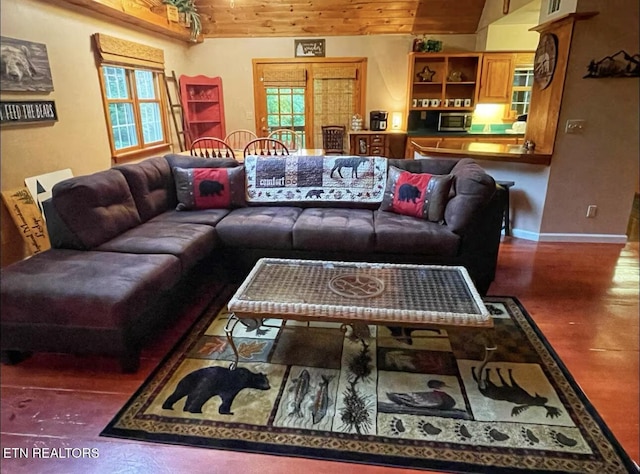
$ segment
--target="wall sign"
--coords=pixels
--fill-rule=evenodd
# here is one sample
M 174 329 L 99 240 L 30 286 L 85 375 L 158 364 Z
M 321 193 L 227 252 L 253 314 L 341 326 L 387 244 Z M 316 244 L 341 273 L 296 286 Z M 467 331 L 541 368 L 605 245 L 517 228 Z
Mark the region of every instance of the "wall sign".
M 640 77 L 640 54 L 631 55 L 623 50 L 621 50 L 616 53 L 605 57 L 597 61 L 595 59 L 590 62 L 587 69 L 589 73 L 582 78 L 607 78 L 636 77 Z
M 550 83 L 553 77 L 555 71 L 557 59 L 557 51 L 558 39 L 556 35 L 549 33 L 545 33 L 540 38 L 538 46 L 536 50 L 534 62 L 534 81 L 540 86 L 541 90 L 545 89 Z
M 295 57 L 325 57 L 325 39 L 308 39 L 303 40 L 294 40 L 294 45 Z
M 13 124 L 39 122 L 54 122 L 58 120 L 57 113 L 54 101 L 0 101 L 0 124 Z

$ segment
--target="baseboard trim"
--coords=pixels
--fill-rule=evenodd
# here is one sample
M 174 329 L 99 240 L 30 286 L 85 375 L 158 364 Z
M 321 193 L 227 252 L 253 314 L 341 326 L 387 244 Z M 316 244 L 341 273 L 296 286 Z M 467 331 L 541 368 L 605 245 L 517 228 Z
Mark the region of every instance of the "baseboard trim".
M 557 242 L 580 243 L 599 243 L 624 244 L 628 241 L 627 235 L 609 234 L 589 234 L 567 233 L 538 233 L 516 229 L 512 229 L 512 234 L 514 237 L 541 242 Z

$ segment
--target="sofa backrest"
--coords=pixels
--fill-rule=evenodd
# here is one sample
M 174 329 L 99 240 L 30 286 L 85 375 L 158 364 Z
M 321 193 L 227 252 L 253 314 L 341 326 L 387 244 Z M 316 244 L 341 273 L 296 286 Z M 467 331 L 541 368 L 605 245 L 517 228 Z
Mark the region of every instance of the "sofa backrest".
M 56 184 L 52 190 L 52 206 L 61 221 L 75 238 L 75 242 L 66 241 L 60 242 L 60 246 L 68 248 L 75 248 L 79 245 L 82 249 L 91 249 L 140 224 L 141 220 L 135 203 L 124 175 L 120 171 L 112 169 L 87 175 L 71 178 Z
M 427 173 L 439 175 L 450 174 L 454 176 L 450 198 L 446 206 L 444 215 L 446 224 L 449 229 L 462 236 L 475 217 L 486 207 L 496 191 L 496 185 L 494 179 L 472 159 L 468 158 L 454 159 L 445 159 L 429 158 L 417 160 L 389 160 L 389 165 L 397 167 L 415 173 Z
M 118 166 L 114 168 L 123 174 L 128 184 L 142 222 L 144 222 L 170 209 L 175 209 L 177 203 L 175 186 L 172 175 L 171 169 L 166 159 L 162 157 L 154 157 L 138 163 Z

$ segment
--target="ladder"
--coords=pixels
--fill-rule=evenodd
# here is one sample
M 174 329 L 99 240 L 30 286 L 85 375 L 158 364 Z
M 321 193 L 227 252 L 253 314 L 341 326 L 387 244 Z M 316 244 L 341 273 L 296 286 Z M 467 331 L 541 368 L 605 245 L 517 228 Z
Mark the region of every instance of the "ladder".
M 179 84 L 175 73 L 172 69 L 170 77 L 165 72 L 164 79 L 170 117 L 173 123 L 175 132 L 177 136 L 180 149 L 181 152 L 186 150 L 186 144 L 191 142 L 189 131 L 185 125 L 184 116 L 184 111 L 182 107 L 182 103 Z M 169 85 L 170 81 L 173 85 L 175 101 L 172 97 Z

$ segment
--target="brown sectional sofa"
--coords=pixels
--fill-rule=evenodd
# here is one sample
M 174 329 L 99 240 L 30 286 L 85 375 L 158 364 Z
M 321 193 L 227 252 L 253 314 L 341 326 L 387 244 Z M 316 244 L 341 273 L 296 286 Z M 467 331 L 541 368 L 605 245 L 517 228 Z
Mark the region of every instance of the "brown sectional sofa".
M 473 160 L 388 160 L 388 164 L 409 171 L 455 176 L 442 224 L 377 209 L 380 203 L 318 203 L 311 200 L 292 203 L 259 203 L 233 209 L 176 210 L 177 200 L 172 168 L 235 167 L 241 165 L 233 160 L 209 160 L 178 155 L 167 155 L 64 181 L 53 188 L 53 197 L 44 207 L 53 249 L 2 269 L 0 346 L 4 362 L 15 362 L 29 351 L 49 351 L 109 353 L 120 356 L 124 371 L 137 370 L 140 346 L 158 324 L 176 310 L 173 305 L 188 289 L 187 279 L 203 265 L 217 265 L 239 281 L 260 257 L 272 256 L 300 258 L 465 265 L 481 293 L 486 293 L 495 274 L 505 196 L 492 179 Z

